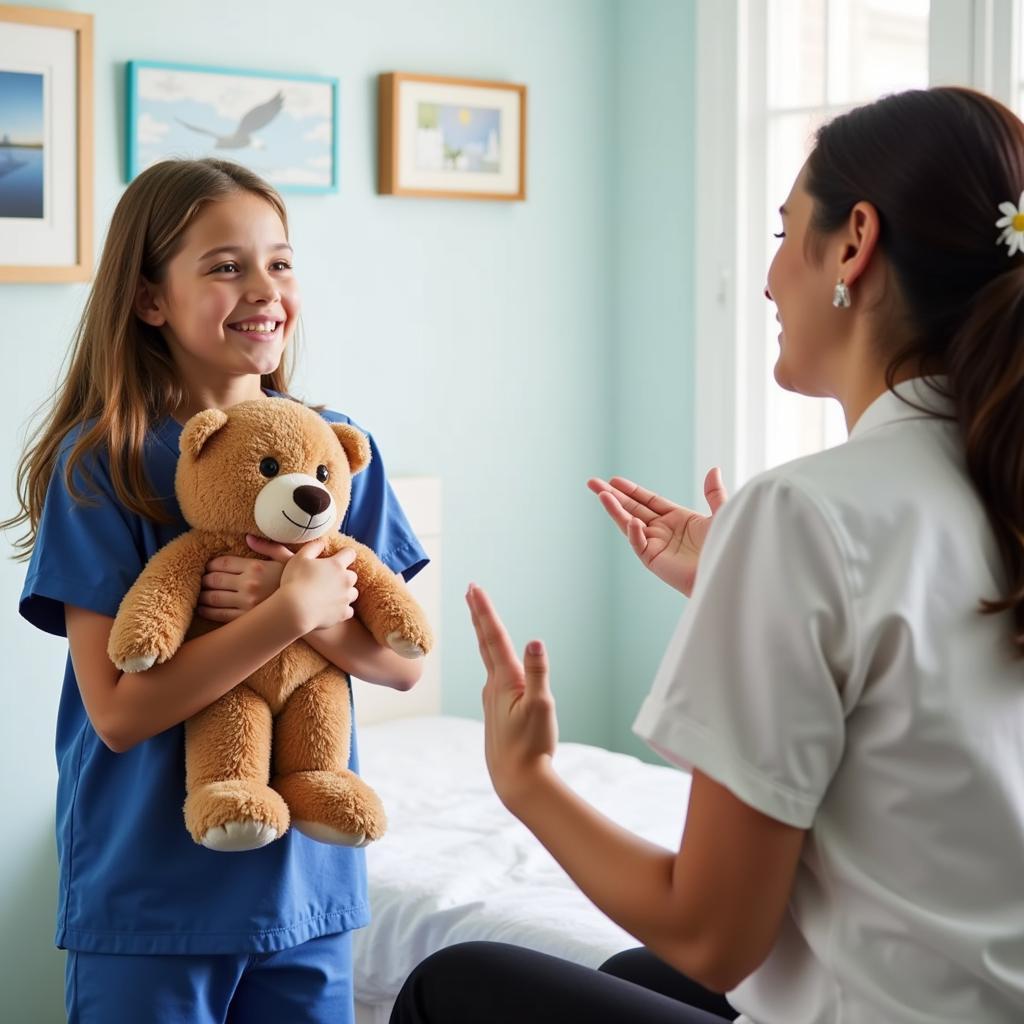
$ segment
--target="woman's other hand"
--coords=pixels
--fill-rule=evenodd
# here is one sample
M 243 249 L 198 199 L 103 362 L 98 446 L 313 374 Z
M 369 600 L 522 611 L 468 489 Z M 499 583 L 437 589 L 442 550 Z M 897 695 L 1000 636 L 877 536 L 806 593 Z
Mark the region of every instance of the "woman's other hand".
M 606 511 L 627 538 L 634 551 L 646 567 L 662 580 L 689 598 L 694 587 L 700 554 L 714 516 L 727 499 L 719 467 L 714 467 L 707 474 L 704 483 L 704 492 L 711 514 L 705 515 L 676 504 L 622 477 L 613 477 L 609 482 L 595 477 L 588 481 L 588 486 L 598 497 Z

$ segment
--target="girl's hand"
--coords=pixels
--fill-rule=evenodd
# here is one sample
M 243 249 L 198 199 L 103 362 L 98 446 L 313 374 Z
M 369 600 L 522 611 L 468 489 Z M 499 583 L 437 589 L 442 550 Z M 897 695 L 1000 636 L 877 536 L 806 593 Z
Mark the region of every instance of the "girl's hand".
M 549 686 L 547 656 L 541 641 L 532 641 L 527 645 L 523 662 L 519 661 L 508 634 L 484 591 L 471 583 L 466 597 L 487 675 L 482 695 L 485 720 L 485 754 L 487 766 L 497 795 L 513 813 L 523 799 L 528 799 L 530 790 L 551 770 L 551 760 L 557 745 L 558 731 L 554 700 Z
M 717 466 L 708 472 L 704 484 L 704 493 L 712 514 L 706 516 L 661 497 L 622 477 L 613 477 L 609 483 L 596 477 L 588 481 L 588 486 L 599 498 L 606 511 L 627 537 L 632 548 L 646 567 L 662 580 L 689 597 L 695 583 L 699 557 L 714 516 L 727 499 L 720 471 Z
M 356 556 L 355 548 L 346 547 L 334 556 L 318 558 L 325 545 L 324 538 L 305 543 L 296 553 L 289 552 L 282 571 L 279 590 L 296 614 L 304 634 L 320 629 L 327 629 L 354 616 L 352 605 L 358 597 L 357 575 L 350 567 Z
M 262 602 L 278 589 L 284 565 L 292 553 L 284 546 L 247 535 L 247 542 L 253 550 L 269 556 L 270 561 L 224 555 L 213 558 L 206 565 L 196 613 L 199 617 L 223 623 L 232 621 Z

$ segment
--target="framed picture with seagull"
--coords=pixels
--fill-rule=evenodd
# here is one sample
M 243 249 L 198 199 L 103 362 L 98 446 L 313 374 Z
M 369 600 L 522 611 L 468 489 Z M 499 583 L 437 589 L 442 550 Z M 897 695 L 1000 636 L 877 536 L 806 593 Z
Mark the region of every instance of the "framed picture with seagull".
M 232 160 L 251 168 L 280 190 L 313 193 L 338 191 L 338 80 L 330 77 L 152 62 L 134 61 L 127 63 L 127 181 L 162 158 L 215 156 Z

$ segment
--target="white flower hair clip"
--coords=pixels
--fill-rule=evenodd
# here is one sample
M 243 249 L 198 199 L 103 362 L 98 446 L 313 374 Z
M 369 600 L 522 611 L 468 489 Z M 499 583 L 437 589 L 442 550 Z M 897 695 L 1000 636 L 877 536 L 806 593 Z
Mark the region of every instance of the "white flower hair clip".
M 1016 206 L 1011 202 L 1000 202 L 998 209 L 1004 216 L 995 222 L 995 227 L 1003 229 L 997 240 L 997 245 L 1008 244 L 1008 256 L 1012 257 L 1018 252 L 1024 252 L 1024 192 L 1022 192 Z

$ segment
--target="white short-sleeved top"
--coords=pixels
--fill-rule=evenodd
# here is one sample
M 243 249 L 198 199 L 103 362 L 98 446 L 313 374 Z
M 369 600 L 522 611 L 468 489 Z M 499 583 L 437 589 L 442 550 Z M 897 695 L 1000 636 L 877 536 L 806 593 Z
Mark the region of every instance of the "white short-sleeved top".
M 729 997 L 747 1024 L 975 1024 L 1024 1022 L 1024 660 L 1015 659 L 1010 614 L 979 614 L 979 599 L 1005 595 L 1005 572 L 983 506 L 966 472 L 963 447 L 950 404 L 918 378 L 896 386 L 898 392 L 931 411 L 921 413 L 886 391 L 867 408 L 844 444 L 757 475 L 721 508 L 709 532 L 694 592 L 633 728 L 674 764 L 697 767 L 755 809 L 808 832 L 784 922 L 772 953 Z

